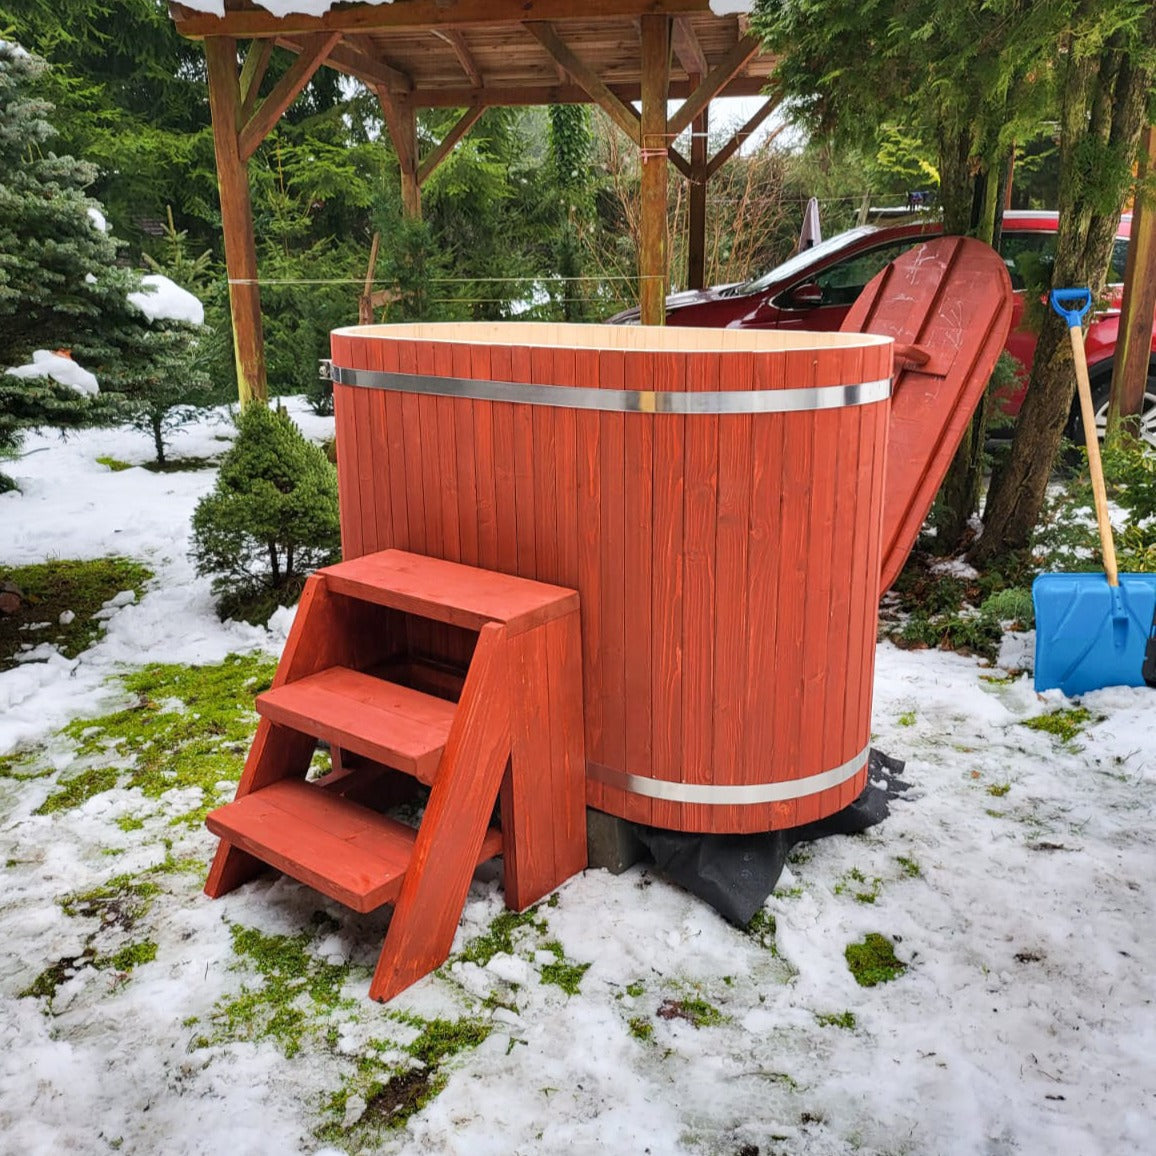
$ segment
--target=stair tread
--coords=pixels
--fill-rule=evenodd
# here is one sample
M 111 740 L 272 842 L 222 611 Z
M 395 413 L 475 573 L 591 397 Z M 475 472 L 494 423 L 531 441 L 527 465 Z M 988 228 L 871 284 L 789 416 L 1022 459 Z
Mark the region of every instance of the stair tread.
M 257 699 L 257 711 L 274 723 L 294 728 L 410 774 L 428 784 L 432 783 L 453 721 L 455 703 L 346 667 L 336 666 L 264 692 Z
M 403 823 L 340 796 L 334 791 L 297 779 L 281 780 L 208 814 L 206 824 L 212 832 L 255 857 L 357 911 L 368 912 L 396 899 L 411 858 L 417 831 Z M 479 863 L 501 851 L 500 831 L 488 831 Z
M 336 592 L 478 631 L 488 622 L 504 623 L 511 636 L 578 609 L 578 595 L 574 590 L 400 550 L 385 550 L 346 561 L 319 571 L 330 588 Z

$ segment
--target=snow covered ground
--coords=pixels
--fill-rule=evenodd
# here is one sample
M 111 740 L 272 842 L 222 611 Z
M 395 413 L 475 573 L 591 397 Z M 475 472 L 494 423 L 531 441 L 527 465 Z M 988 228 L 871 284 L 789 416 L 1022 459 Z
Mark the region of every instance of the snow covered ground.
M 147 439 L 127 431 L 91 431 L 62 442 L 54 434 L 29 438 L 24 458 L 4 465 L 25 491 L 0 496 L 0 560 L 9 564 L 120 553 L 143 561 L 157 573 L 144 598 L 112 609 L 105 638 L 74 662 L 53 655 L 0 675 L 0 754 L 41 743 L 48 775 L 0 779 L 0 852 L 6 862 L 0 924 L 0 1148 L 3 1153 L 238 1153 L 348 1152 L 498 1154 L 870 1154 L 1112 1156 L 1156 1151 L 1156 928 L 1151 897 L 1156 868 L 1154 692 L 1108 689 L 1085 697 L 1092 720 L 1072 743 L 1020 725 L 1064 702 L 956 655 L 879 646 L 874 711 L 875 746 L 905 761 L 911 789 L 870 833 L 801 847 L 767 907 L 777 931 L 753 938 L 644 869 L 576 877 L 494 951 L 469 952 L 503 908 L 495 880 L 474 884 L 450 965 L 384 1008 L 364 999 L 385 916 L 355 916 L 287 880 L 262 880 L 215 902 L 199 892 L 215 842 L 204 829 L 170 822 L 196 799 L 143 800 L 139 790 L 108 789 L 75 808 L 35 813 L 69 775 L 76 745 L 58 734 L 62 725 L 127 705 L 117 674 L 152 662 L 213 663 L 232 653 L 280 650 L 289 615 L 268 631 L 215 620 L 208 588 L 186 559 L 189 515 L 213 473 L 110 472 L 96 456 L 146 461 Z M 434 1019 L 482 1026 L 470 1044 L 444 1054 L 426 1106 L 392 1131 L 375 1116 L 373 1076 L 405 1067 Z M 128 886 L 145 898 L 131 936 L 155 944 L 155 957 L 125 968 L 76 965 L 49 998 L 20 994 L 58 960 L 123 948 L 130 919 L 90 898 L 96 889 Z M 870 931 L 890 936 L 907 973 L 875 988 L 856 985 L 843 950 Z M 218 454 L 232 427 L 206 421 L 178 436 L 174 457 Z M 252 950 L 254 943 L 297 945 L 298 976 Z M 260 1018 L 277 990 L 296 1035 Z M 547 978 L 562 952 L 578 985 L 573 995 Z M 702 1009 L 701 1024 L 657 1014 L 662 1006 Z M 1031 657 L 1030 638 L 1005 646 L 1006 666 Z M 310 436 L 323 436 L 328 423 L 295 407 Z

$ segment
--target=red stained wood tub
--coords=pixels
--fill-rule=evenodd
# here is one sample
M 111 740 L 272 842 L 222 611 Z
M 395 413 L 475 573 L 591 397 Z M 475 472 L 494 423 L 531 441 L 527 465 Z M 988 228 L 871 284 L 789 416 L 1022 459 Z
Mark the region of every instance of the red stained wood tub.
M 865 786 L 873 676 L 892 342 L 874 335 L 783 333 L 511 323 L 374 326 L 335 331 L 332 349 L 343 545 L 346 558 L 395 547 L 574 588 L 580 592 L 588 804 L 625 819 L 688 832 L 747 833 L 795 826 L 830 814 L 849 804 Z

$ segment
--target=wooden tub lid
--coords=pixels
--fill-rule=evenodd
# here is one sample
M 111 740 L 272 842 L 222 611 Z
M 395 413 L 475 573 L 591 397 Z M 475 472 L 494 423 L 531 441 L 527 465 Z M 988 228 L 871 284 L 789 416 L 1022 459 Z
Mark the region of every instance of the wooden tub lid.
M 896 345 L 884 494 L 882 558 L 880 596 L 893 584 L 909 555 L 1005 343 L 1011 325 L 1013 293 L 1005 263 L 991 246 L 970 238 L 942 237 L 917 245 L 880 272 L 864 289 L 842 324 L 842 331 L 893 337 Z

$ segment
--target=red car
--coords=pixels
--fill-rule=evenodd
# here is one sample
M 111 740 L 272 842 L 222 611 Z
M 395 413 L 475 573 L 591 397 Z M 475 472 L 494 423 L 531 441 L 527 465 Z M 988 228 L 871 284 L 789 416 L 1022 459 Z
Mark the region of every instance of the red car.
M 828 331 L 837 330 L 857 296 L 876 273 L 923 238 L 941 234 L 938 222 L 923 221 L 856 228 L 827 239 L 752 281 L 675 294 L 667 298 L 667 324 L 684 326 L 790 329 Z M 1027 367 L 1033 358 L 1037 334 L 1023 326 L 1025 284 L 1045 284 L 1053 255 L 1058 214 L 1040 211 L 1011 211 L 1005 214 L 1000 251 L 1007 265 L 1016 296 L 1007 350 Z M 1103 428 L 1118 329 L 1120 301 L 1131 219 L 1126 214 L 1120 225 L 1111 260 L 1109 307 L 1094 318 L 1086 334 L 1085 343 L 1098 422 Z M 1156 446 L 1156 339 L 1154 335 L 1142 421 L 1144 438 Z M 1001 399 L 1001 407 L 1010 414 L 1018 412 L 1026 385 L 1026 373 L 1018 386 Z M 612 323 L 638 324 L 640 311 L 632 308 L 610 319 Z

